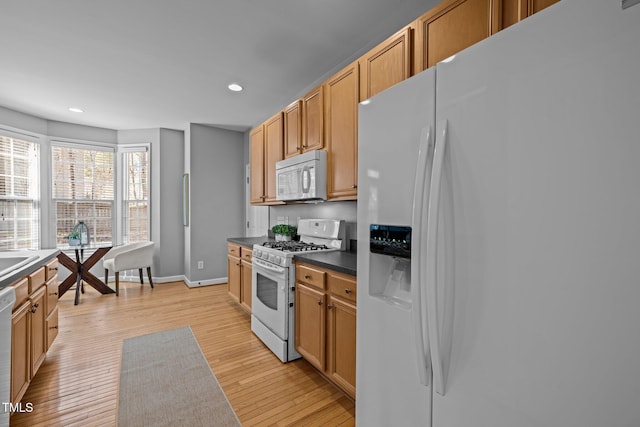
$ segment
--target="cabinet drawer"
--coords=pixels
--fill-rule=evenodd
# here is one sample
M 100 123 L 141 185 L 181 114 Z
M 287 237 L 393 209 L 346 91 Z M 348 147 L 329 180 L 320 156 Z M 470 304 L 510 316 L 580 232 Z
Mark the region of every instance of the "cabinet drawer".
M 250 261 L 252 260 L 252 250 L 248 248 L 244 247 L 242 247 L 241 250 L 241 258 L 245 260 Z
M 57 307 L 58 297 L 58 291 L 59 281 L 57 277 L 54 277 L 46 283 L 46 311 L 48 315 Z
M 240 254 L 241 250 L 240 245 L 235 244 L 231 243 L 228 243 L 228 254 L 236 257 L 240 257 Z
M 45 267 L 45 281 L 49 282 L 53 277 L 57 275 L 58 271 L 58 260 L 59 259 L 55 258 L 49 262 Z
M 14 311 L 24 303 L 28 299 L 29 293 L 28 279 L 25 277 L 12 285 L 14 288 L 16 299 L 16 301 L 13 307 Z
M 330 273 L 327 280 L 330 293 L 336 296 L 355 303 L 357 298 L 357 285 L 356 278 L 352 276 L 339 274 L 340 273 Z
M 59 331 L 58 324 L 58 307 L 56 306 L 53 310 L 48 316 L 46 320 L 47 351 L 48 350 L 57 336 Z
M 296 281 L 302 282 L 312 286 L 314 286 L 322 290 L 326 289 L 325 288 L 325 279 L 326 273 L 323 271 L 309 266 L 304 264 L 300 264 L 296 266 Z
M 36 271 L 29 275 L 28 276 L 28 291 L 30 295 L 40 287 L 45 284 L 46 280 L 45 279 L 46 275 L 45 270 L 46 272 L 45 265 Z

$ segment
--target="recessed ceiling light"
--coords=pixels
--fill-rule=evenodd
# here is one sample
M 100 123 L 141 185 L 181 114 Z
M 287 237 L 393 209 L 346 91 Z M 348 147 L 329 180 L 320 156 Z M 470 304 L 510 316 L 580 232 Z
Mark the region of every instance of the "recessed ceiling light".
M 75 113 L 83 113 L 84 111 L 80 108 L 74 107 L 70 107 L 68 110 Z
M 232 83 L 228 85 L 228 89 L 235 92 L 238 92 L 243 90 L 243 87 L 240 85 L 236 83 Z

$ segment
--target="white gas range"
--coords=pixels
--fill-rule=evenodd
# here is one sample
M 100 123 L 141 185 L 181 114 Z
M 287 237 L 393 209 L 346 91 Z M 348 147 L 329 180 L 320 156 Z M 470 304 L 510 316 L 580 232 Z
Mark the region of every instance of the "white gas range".
M 300 219 L 298 225 L 299 241 L 269 241 L 253 247 L 252 276 L 252 306 L 251 329 L 283 363 L 302 357 L 295 349 L 294 337 L 295 313 L 295 268 L 293 264 L 293 256 L 305 252 L 319 252 L 345 250 L 345 232 L 344 221 L 323 219 Z

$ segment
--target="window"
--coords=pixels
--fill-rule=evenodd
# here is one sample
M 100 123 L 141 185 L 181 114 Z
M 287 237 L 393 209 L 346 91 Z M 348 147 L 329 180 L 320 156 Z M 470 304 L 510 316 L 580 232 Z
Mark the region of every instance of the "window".
M 34 143 L 3 136 L 0 136 L 0 249 L 39 249 L 39 182 L 38 163 L 39 145 Z
M 149 240 L 149 152 L 144 148 L 134 148 L 123 152 L 123 180 L 124 184 L 123 193 L 123 242 L 126 243 L 145 241 Z
M 52 195 L 56 219 L 56 241 L 58 246 L 67 244 L 67 237 L 79 221 L 84 221 L 89 227 L 92 242 L 114 244 L 113 232 L 114 212 L 114 152 L 100 147 L 95 147 L 60 145 L 52 145 L 52 166 L 53 184 Z

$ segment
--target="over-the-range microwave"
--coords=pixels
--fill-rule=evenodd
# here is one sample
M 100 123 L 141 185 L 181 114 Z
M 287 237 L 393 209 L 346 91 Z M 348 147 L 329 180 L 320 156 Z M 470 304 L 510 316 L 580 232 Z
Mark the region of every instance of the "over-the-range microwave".
M 314 150 L 289 158 L 276 162 L 276 188 L 277 190 L 276 199 L 282 201 L 326 200 L 326 151 L 322 150 Z

